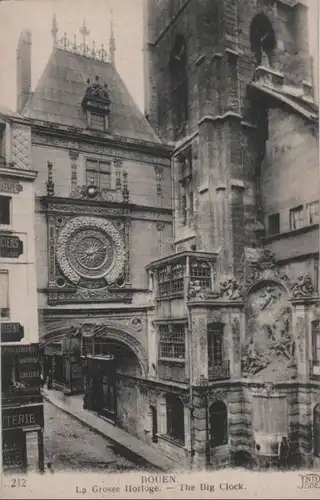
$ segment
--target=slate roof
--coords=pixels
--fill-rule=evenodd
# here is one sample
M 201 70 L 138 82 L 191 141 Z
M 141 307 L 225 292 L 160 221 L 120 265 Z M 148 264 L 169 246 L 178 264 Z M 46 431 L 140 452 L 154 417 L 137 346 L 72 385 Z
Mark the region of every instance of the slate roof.
M 60 49 L 56 48 L 52 53 L 42 76 L 34 92 L 23 110 L 23 116 L 29 118 L 83 129 L 87 128 L 86 116 L 81 106 L 81 102 L 86 90 L 88 77 L 93 82 L 98 75 L 101 84 L 107 84 L 111 102 L 109 120 L 110 118 L 110 132 L 112 136 L 120 136 L 133 139 L 157 143 L 161 142 L 133 100 L 119 74 L 112 64 Z

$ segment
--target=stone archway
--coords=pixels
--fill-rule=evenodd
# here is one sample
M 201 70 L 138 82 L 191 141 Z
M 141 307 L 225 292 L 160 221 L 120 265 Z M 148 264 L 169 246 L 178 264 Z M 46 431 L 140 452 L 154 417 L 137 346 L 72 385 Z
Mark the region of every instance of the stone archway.
M 146 377 L 148 364 L 147 359 L 147 352 L 145 348 L 142 344 L 136 337 L 135 333 L 125 326 L 120 323 L 110 320 L 106 320 L 87 322 L 79 320 L 71 320 L 56 322 L 48 326 L 40 337 L 40 348 L 69 336 L 73 336 L 80 335 L 83 329 L 90 335 L 98 336 L 101 339 L 109 340 L 123 345 L 133 352 L 137 359 L 141 370 L 142 377 Z

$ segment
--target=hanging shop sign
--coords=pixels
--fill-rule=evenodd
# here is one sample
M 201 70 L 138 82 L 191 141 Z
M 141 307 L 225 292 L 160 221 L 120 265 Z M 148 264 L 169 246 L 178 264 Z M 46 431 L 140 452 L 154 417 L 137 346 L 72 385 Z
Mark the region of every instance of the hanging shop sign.
M 11 408 L 2 408 L 2 428 L 3 430 L 24 428 L 29 427 L 34 427 L 36 426 L 43 427 L 44 425 L 43 405 L 42 404 L 38 405 L 31 405 L 19 407 Z
M 19 237 L 6 234 L 0 233 L 0 257 L 9 258 L 18 258 L 23 252 L 23 243 L 19 238 Z
M 2 375 L 2 401 L 6 404 L 21 401 L 21 403 L 39 401 L 40 396 L 41 369 L 39 357 L 39 344 L 32 344 L 23 346 L 2 346 L 1 351 Z
M 18 342 L 22 340 L 24 336 L 24 328 L 20 323 L 12 322 L 4 322 L 0 324 L 1 343 L 12 342 Z

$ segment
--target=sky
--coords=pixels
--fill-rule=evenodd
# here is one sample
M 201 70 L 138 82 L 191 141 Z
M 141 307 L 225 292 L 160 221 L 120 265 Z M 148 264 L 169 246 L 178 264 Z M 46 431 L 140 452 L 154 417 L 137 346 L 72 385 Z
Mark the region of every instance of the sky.
M 16 110 L 16 48 L 19 36 L 23 29 L 29 29 L 32 33 L 32 89 L 33 91 L 44 69 L 52 49 L 51 25 L 53 14 L 56 14 L 59 31 L 58 38 L 62 38 L 65 31 L 72 42 L 75 33 L 80 44 L 80 36 L 79 29 L 85 20 L 90 33 L 87 40 L 90 47 L 94 39 L 96 47 L 102 44 L 107 48 L 109 43 L 111 14 L 112 15 L 116 42 L 116 67 L 132 96 L 142 111 L 144 107 L 143 76 L 143 56 L 142 52 L 143 40 L 143 0 L 0 0 L 0 105 Z M 318 36 L 317 29 L 317 23 L 320 0 L 308 0 L 309 8 L 309 39 L 311 56 L 318 62 L 317 47 Z M 315 74 L 319 72 L 317 63 L 315 67 Z

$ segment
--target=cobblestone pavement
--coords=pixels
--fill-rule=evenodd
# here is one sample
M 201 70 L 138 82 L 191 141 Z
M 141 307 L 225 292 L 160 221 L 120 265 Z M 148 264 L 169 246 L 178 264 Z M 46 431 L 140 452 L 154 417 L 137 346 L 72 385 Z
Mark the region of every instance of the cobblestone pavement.
M 153 468 L 147 464 L 138 463 L 138 458 L 130 456 L 130 452 L 119 448 L 116 444 L 94 432 L 77 420 L 62 411 L 47 401 L 44 401 L 44 408 L 45 427 L 44 436 L 44 452 L 45 466 L 46 470 L 50 469 L 54 472 L 63 471 L 91 471 L 100 472 L 104 471 L 113 472 L 125 472 L 142 470 L 152 472 Z

